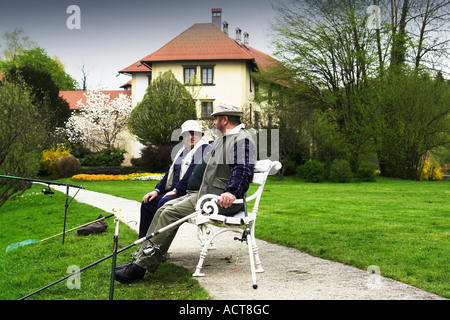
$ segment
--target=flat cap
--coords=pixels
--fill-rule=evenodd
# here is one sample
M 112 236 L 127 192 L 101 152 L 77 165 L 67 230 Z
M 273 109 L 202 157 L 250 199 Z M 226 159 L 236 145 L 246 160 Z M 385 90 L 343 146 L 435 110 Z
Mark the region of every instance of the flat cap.
M 223 115 L 232 116 L 236 116 L 240 117 L 243 116 L 243 112 L 239 106 L 230 103 L 220 102 L 217 107 L 215 111 L 210 115 L 213 116 L 219 116 Z

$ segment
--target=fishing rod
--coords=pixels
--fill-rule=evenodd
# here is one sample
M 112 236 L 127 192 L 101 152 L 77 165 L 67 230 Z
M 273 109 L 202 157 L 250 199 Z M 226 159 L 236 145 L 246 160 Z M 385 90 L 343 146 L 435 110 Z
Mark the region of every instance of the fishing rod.
M 19 248 L 33 243 L 46 241 L 50 239 L 54 238 L 63 234 L 64 233 L 59 233 L 57 234 L 41 240 L 33 239 L 24 240 L 24 241 L 16 243 L 11 244 L 6 248 L 6 252 L 9 252 Z M 67 233 L 76 230 L 94 223 L 99 222 L 108 218 L 114 216 L 114 214 L 110 214 L 110 215 L 96 219 L 96 220 L 89 222 L 79 226 L 66 231 L 64 232 Z
M 80 273 L 85 270 L 90 268 L 132 247 L 140 244 L 147 240 L 148 240 L 159 234 L 164 232 L 198 215 L 198 211 L 196 211 L 191 214 L 184 217 L 168 225 L 157 230 L 146 236 L 141 238 L 119 250 L 115 250 L 110 254 L 82 268 L 74 272 L 39 289 L 19 299 L 19 300 L 23 300 L 35 294 L 61 282 Z
M 5 178 L 26 181 L 46 184 L 48 185 L 48 189 L 43 188 L 42 191 L 45 194 L 54 194 L 49 185 L 66 186 L 65 209 L 64 221 L 63 230 L 62 244 L 64 244 L 65 238 L 65 234 L 67 215 L 68 208 L 70 204 L 75 197 L 78 193 L 80 189 L 85 189 L 85 187 L 81 185 L 75 185 L 57 182 L 35 179 L 19 177 L 4 175 L 0 175 L 0 178 Z M 77 188 L 79 189 L 70 202 L 68 201 L 69 195 L 69 189 L 70 187 Z
M 114 290 L 115 271 L 116 267 L 116 259 L 118 247 L 119 224 L 119 223 L 119 219 L 115 218 L 116 225 L 114 237 L 114 245 L 113 250 L 111 274 L 110 285 L 110 291 L 109 300 L 113 300 Z
M 67 186 L 81 189 L 85 189 L 85 187 L 81 185 L 75 185 L 57 182 L 34 179 L 19 177 L 3 175 L 0 174 L 0 178 L 4 178 L 20 180 L 34 182 L 42 183 L 45 184 L 50 185 Z

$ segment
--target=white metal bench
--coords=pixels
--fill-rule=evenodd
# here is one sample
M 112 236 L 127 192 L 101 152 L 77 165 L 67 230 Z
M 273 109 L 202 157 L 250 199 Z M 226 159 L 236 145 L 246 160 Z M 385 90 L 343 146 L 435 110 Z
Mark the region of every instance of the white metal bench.
M 255 241 L 255 224 L 261 198 L 268 175 L 272 175 L 281 169 L 281 163 L 277 161 L 266 160 L 260 160 L 256 162 L 254 170 L 254 176 L 251 184 L 258 186 L 256 190 L 246 198 L 247 203 L 251 201 L 255 200 L 251 209 L 248 206 L 248 221 L 245 220 L 245 212 L 241 211 L 232 216 L 219 215 L 217 201 L 219 197 L 215 195 L 209 194 L 203 196 L 198 200 L 196 208 L 197 216 L 189 220 L 190 223 L 197 225 L 197 235 L 201 243 L 202 247 L 200 254 L 200 258 L 193 276 L 198 277 L 204 276 L 201 270 L 209 248 L 214 250 L 213 240 L 220 234 L 227 231 L 242 233 L 247 221 L 250 227 L 250 235 L 252 238 L 252 246 L 255 264 L 255 272 L 264 272 L 259 255 L 259 251 Z M 242 198 L 233 203 L 243 203 Z M 213 230 L 210 225 L 218 227 Z

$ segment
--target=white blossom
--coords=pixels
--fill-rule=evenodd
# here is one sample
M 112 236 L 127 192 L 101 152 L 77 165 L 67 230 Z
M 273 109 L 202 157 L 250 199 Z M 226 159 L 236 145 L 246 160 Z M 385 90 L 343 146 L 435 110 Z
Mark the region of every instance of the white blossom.
M 97 90 L 86 92 L 86 101 L 84 104 L 81 99 L 76 105 L 81 108 L 78 113 L 73 113 L 66 123 L 66 132 L 71 143 L 81 143 L 86 146 L 89 146 L 97 150 L 115 146 L 119 133 L 123 131 L 127 126 L 129 117 L 132 109 L 131 98 L 125 94 L 121 94 L 116 98 L 111 100 L 109 95 Z

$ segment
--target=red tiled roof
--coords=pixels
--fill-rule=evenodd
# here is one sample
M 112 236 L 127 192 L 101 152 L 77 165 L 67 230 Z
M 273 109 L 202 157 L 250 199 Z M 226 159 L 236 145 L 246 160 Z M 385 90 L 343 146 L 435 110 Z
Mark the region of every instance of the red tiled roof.
M 233 39 L 220 30 L 214 23 L 197 23 L 190 27 L 158 50 L 118 72 L 121 73 L 148 72 L 152 69 L 147 65 L 153 62 L 170 61 L 215 60 L 241 60 L 254 61 L 258 67 L 264 69 L 278 60 L 266 54 L 251 47 L 247 47 L 242 43 L 240 45 Z
M 249 60 L 253 58 L 248 54 L 232 39 L 225 34 L 213 23 L 197 23 L 189 28 L 155 52 L 142 59 L 144 62 L 163 61 L 201 60 L 215 60 L 230 59 Z
M 132 86 L 132 80 L 127 81 L 129 82 L 123 84 L 123 85 L 120 86 L 120 88 L 124 88 L 130 86 Z
M 223 32 L 213 23 L 197 23 L 189 28 L 155 52 L 142 59 L 142 61 L 149 63 L 159 61 L 178 61 L 201 60 L 246 60 L 255 61 L 260 67 L 267 66 L 270 61 L 275 59 L 251 47 L 247 48 L 243 44 L 239 45 L 235 40 L 228 36 Z
M 119 73 L 128 73 L 145 72 L 151 72 L 151 68 L 146 65 L 141 63 L 141 60 L 139 60 L 129 66 L 119 71 Z
M 70 110 L 78 110 L 80 109 L 77 105 L 81 99 L 84 104 L 86 100 L 86 98 L 85 94 L 88 92 L 86 91 L 78 90 L 80 91 L 61 91 L 59 92 L 59 96 L 66 100 L 69 104 L 70 106 Z M 113 99 L 118 98 L 120 94 L 124 94 L 130 96 L 131 98 L 131 90 L 102 90 L 101 92 L 105 94 L 110 95 L 110 98 Z
M 265 69 L 275 64 L 280 63 L 278 60 L 266 54 L 251 47 L 248 47 L 249 54 L 254 58 L 256 63 L 259 68 L 264 70 Z

